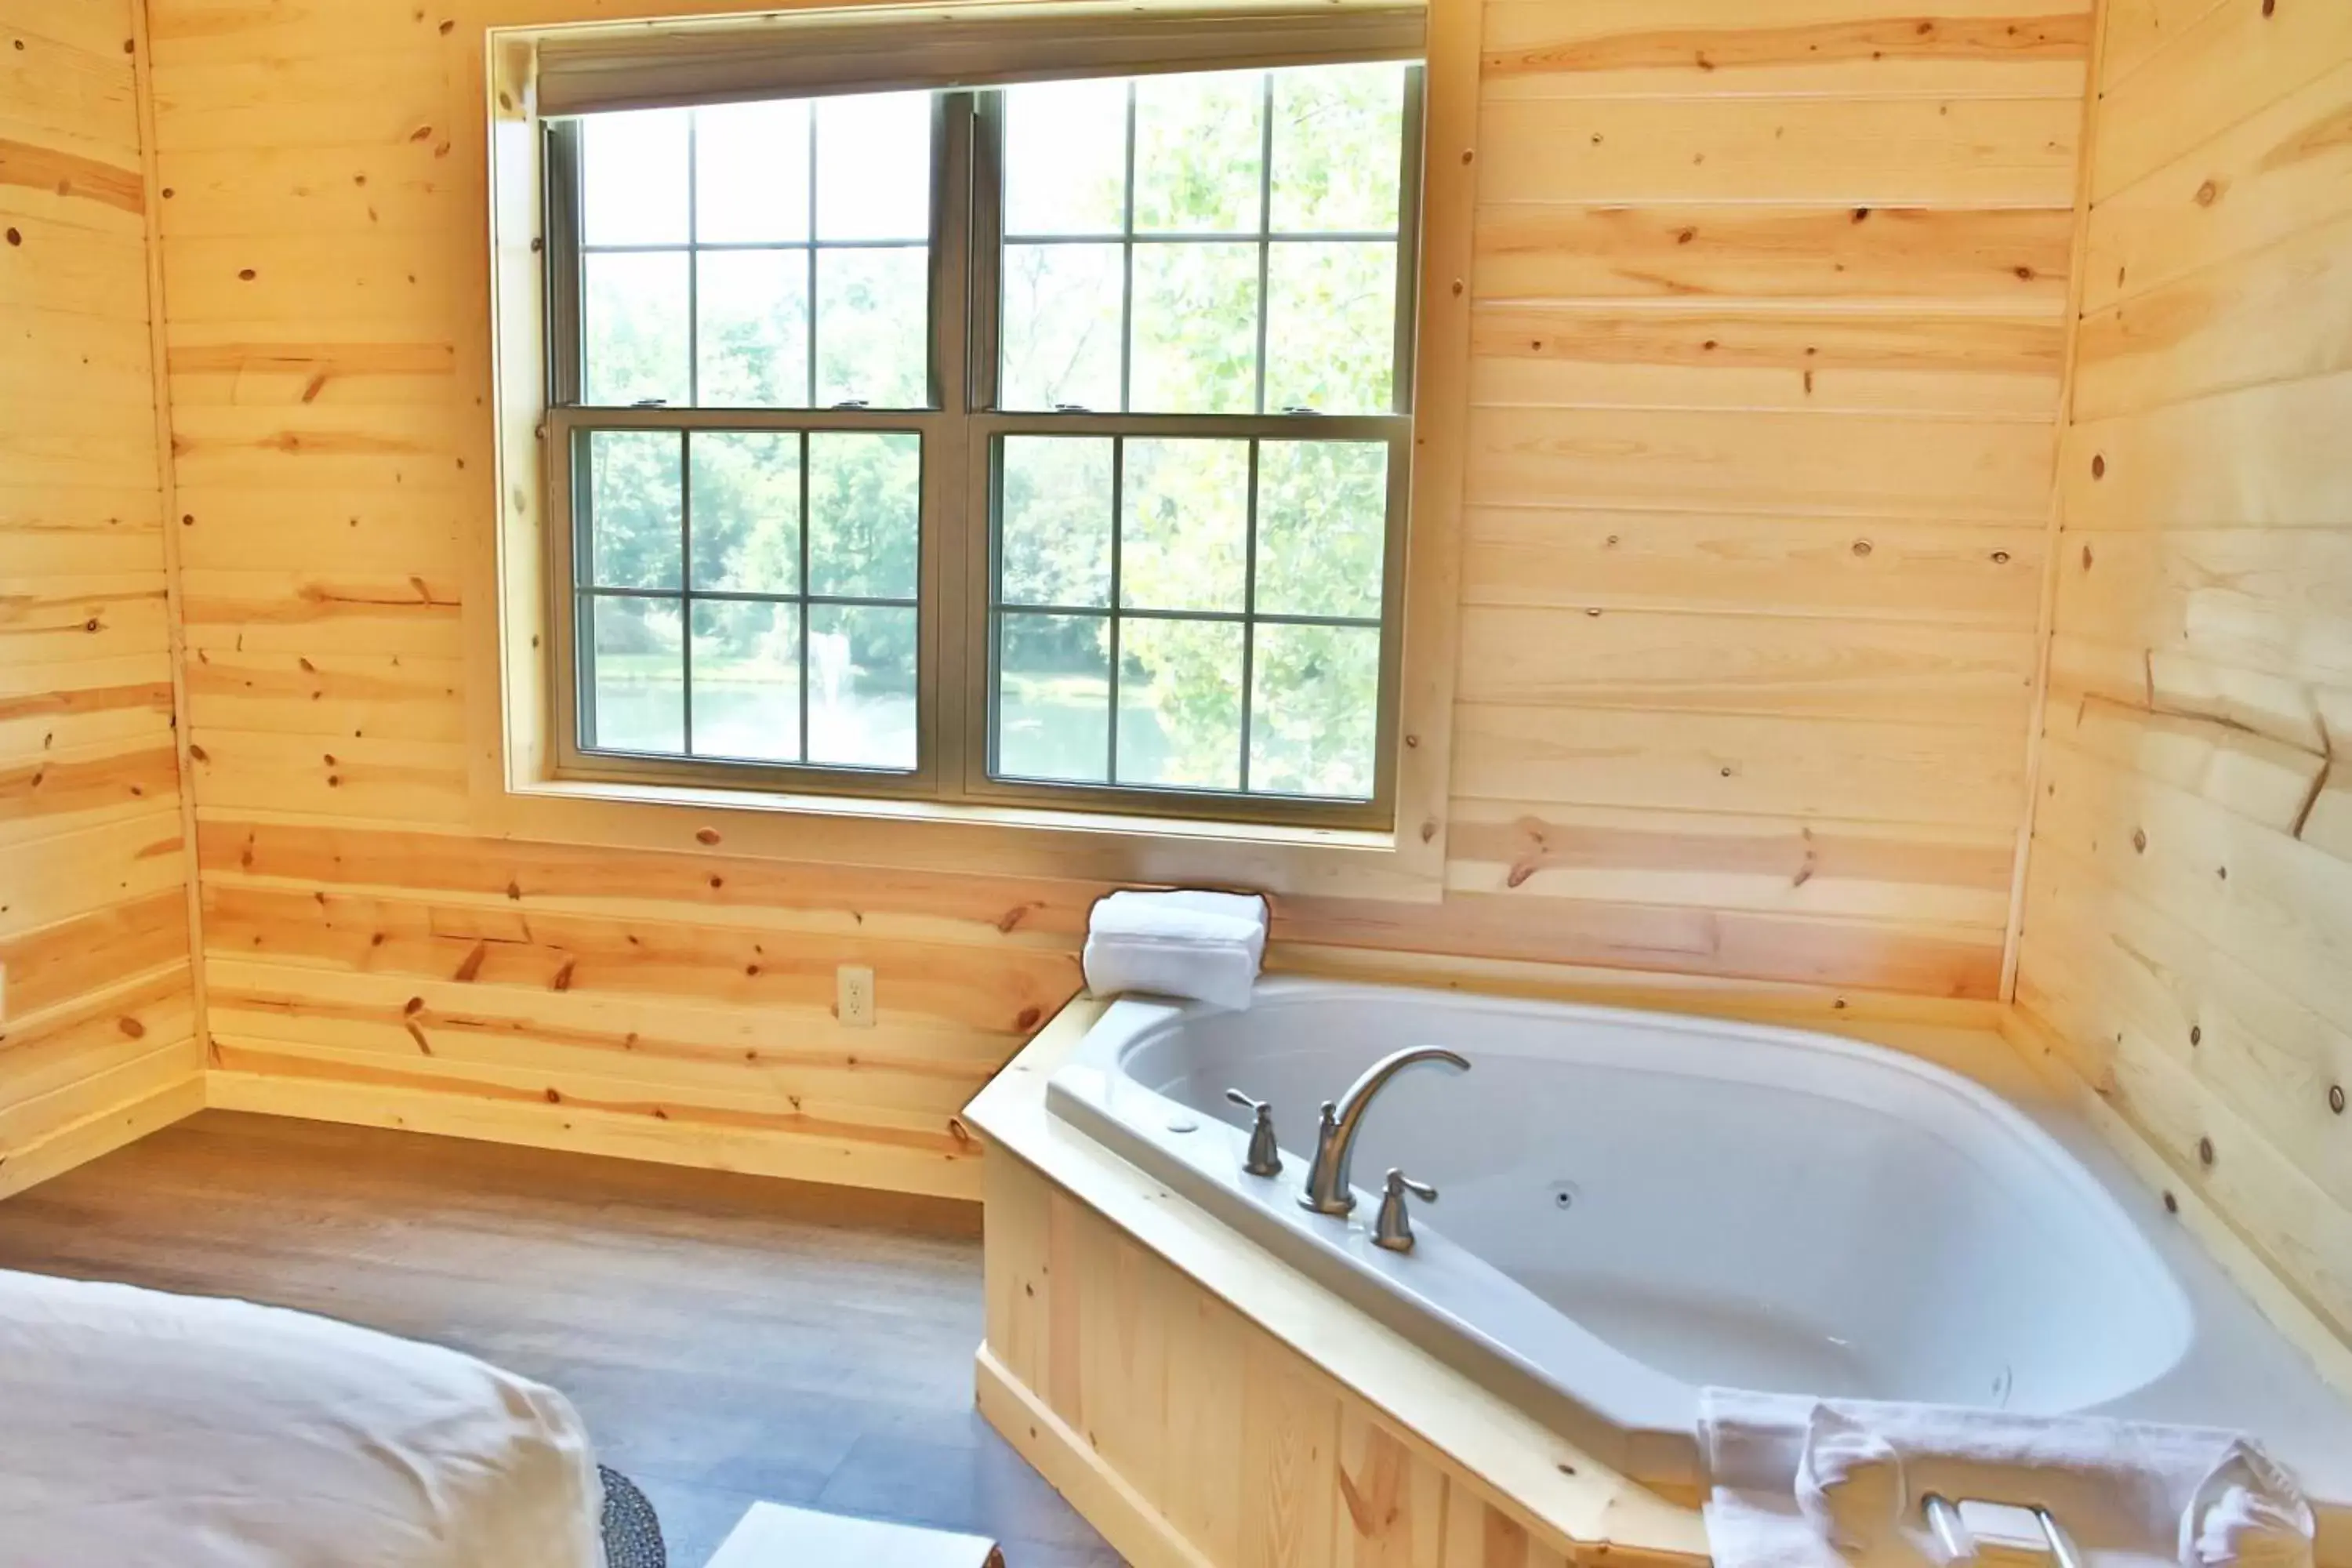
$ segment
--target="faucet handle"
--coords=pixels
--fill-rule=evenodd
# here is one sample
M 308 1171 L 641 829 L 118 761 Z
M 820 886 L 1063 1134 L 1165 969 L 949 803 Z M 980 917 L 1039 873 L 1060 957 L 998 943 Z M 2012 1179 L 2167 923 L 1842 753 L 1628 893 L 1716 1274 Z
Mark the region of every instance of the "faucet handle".
M 1255 1100 L 1236 1088 L 1228 1088 L 1224 1097 L 1231 1102 L 1255 1112 L 1244 1171 L 1255 1176 L 1268 1177 L 1280 1173 L 1282 1164 L 1270 1102 Z
M 1376 1218 L 1373 1239 L 1375 1245 L 1388 1250 L 1409 1253 L 1416 1243 L 1410 1222 L 1408 1194 L 1430 1204 L 1438 1201 L 1439 1191 L 1433 1185 L 1412 1179 L 1400 1168 L 1391 1168 L 1387 1172 L 1382 1201 Z

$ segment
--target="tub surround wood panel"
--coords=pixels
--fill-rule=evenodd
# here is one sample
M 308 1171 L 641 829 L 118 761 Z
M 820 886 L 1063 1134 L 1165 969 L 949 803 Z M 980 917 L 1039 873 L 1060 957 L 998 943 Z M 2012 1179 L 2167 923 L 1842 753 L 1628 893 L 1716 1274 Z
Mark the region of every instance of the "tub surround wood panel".
M 1045 1086 L 1106 1006 L 1083 995 L 1049 1024 L 971 1105 L 967 1116 L 996 1150 L 985 1168 L 987 1338 L 977 1362 L 982 1412 L 1134 1563 L 1203 1568 L 1278 1563 L 1300 1568 L 1378 1562 L 1449 1568 L 1459 1563 L 1694 1565 L 1706 1560 L 1705 1531 L 1696 1510 L 1634 1485 L 1049 1114 Z M 2000 1005 L 1844 995 L 1814 988 L 1482 965 L 1449 977 L 1480 990 L 1812 1028 L 1892 1047 L 1963 1074 L 2017 1103 L 2078 1100 L 2130 1163 L 2146 1172 L 2160 1160 L 2055 1058 L 2045 1036 Z M 2174 1212 L 2203 1236 L 2336 1385 L 2352 1390 L 2352 1354 L 2232 1245 L 2196 1193 L 2186 1193 Z M 1350 978 L 1447 983 L 1416 959 L 1390 972 L 1359 951 Z M 1498 1541 L 1499 1558 L 1458 1557 L 1451 1542 Z M 2322 1560 L 2335 1562 L 2349 1543 L 2328 1541 Z
M 2083 1078 L 2074 1048 L 2030 1010 L 2012 1005 L 1999 1013 L 2000 1030 L 2065 1107 L 2093 1128 L 2172 1219 L 2178 1222 L 2266 1319 L 2307 1356 L 2326 1385 L 2352 1398 L 2352 1347 L 2271 1262 L 2277 1236 L 2294 1230 L 2294 1216 L 2272 1210 L 2273 1227 L 2261 1249 L 2249 1241 L 2243 1229 L 2217 1205 L 2228 1194 L 2185 1182 L 2164 1147 L 2138 1131 L 2130 1110 Z M 2322 1560 L 2336 1552 L 2323 1521 Z M 2352 1535 L 2340 1550 L 2352 1552 Z
M 2110 10 L 2095 121 L 2074 403 L 2062 453 L 2052 679 L 2023 918 L 2018 1001 L 2090 1083 L 2165 1155 L 2168 1186 L 2199 1194 L 2348 1342 L 2352 1336 L 2352 865 L 2338 752 L 2352 729 L 2352 468 L 2343 444 L 2352 402 L 2352 12 L 2325 0 L 2116 1 Z
M 978 1355 L 979 1408 L 1004 1436 L 1139 1568 L 1220 1568 L 1239 1563 L 1305 1568 L 1377 1563 L 1406 1568 L 1564 1568 L 1586 1555 L 1502 1504 L 1469 1474 L 1412 1441 L 1391 1421 L 1014 1158 L 988 1167 L 990 1341 Z M 1705 1558 L 1627 1548 L 1608 1555 L 1660 1568 L 1696 1568 Z M 995 1308 L 1011 1295 L 1023 1298 L 1003 1331 L 1013 1363 L 998 1350 Z
M 986 1169 L 986 1338 L 977 1360 L 981 1412 L 1133 1563 L 1153 1568 L 1397 1563 L 1420 1568 L 1541 1568 L 1622 1558 L 1653 1568 L 1695 1568 L 1706 1559 L 1698 1516 L 1640 1489 L 1254 1247 L 1045 1113 L 1044 1083 L 1104 1005 L 1084 996 L 1072 1003 L 971 1108 L 1000 1151 Z
M 2024 769 L 2089 19 L 2086 6 L 1965 4 L 1919 16 L 1866 0 L 1739 5 L 1715 0 L 1491 0 L 1486 7 L 1462 642 L 1446 903 L 1531 932 L 1527 943 L 1450 942 L 1450 952 L 1532 957 L 1549 931 L 1612 929 L 1640 965 L 1845 984 L 1870 978 L 1946 995 L 1997 992 Z M 1547 954 L 1569 963 L 1630 961 L 1555 942 Z
M 173 663 L 149 299 L 148 190 L 142 141 L 139 18 L 132 0 L 0 1 L 0 965 L 6 967 L 5 1014 L 0 1016 L 0 1195 L 16 1190 L 196 1108 L 201 1099 L 189 941 L 189 867 L 174 740 Z
M 1223 1225 L 1047 1111 L 1045 1085 L 1107 1006 L 1082 995 L 1054 1019 L 969 1108 L 968 1117 L 997 1151 L 985 1167 L 986 1335 L 976 1366 L 981 1410 L 1132 1563 L 1202 1568 L 1277 1562 L 1297 1568 L 1381 1562 L 1450 1568 L 1454 1564 L 1634 1562 L 1658 1568 L 1694 1568 L 1706 1558 L 1705 1530 L 1696 1508 L 1634 1485 Z M 2025 1010 L 2004 1005 L 1842 994 L 1812 988 L 1483 963 L 1434 973 L 1424 957 L 1395 962 L 1350 949 L 1327 955 L 1351 979 L 1409 982 L 1821 1030 L 1892 1048 L 1969 1078 L 2012 1103 L 2080 1116 L 2147 1185 L 2142 1202 L 2192 1235 L 2333 1387 L 2352 1396 L 2352 1350 L 2221 1213 L 2221 1191 L 2180 1182 L 2161 1147 L 2079 1075 L 2068 1047 Z M 2352 1563 L 2352 1538 L 2333 1513 L 2323 1520 L 2319 1562 Z M 1501 1555 L 1481 1559 L 1467 1543 L 1481 1538 Z

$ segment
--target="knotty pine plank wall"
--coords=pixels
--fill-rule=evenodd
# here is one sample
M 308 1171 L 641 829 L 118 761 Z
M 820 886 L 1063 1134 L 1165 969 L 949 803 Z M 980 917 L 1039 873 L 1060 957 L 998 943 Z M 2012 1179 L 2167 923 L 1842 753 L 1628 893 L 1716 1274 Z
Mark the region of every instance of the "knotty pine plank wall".
M 0 1194 L 12 1190 L 196 1104 L 202 1064 L 193 1024 L 185 852 L 179 800 L 151 335 L 144 180 L 129 0 L 0 0 L 0 964 L 6 965 L 5 1010 L 0 1016 Z
M 1450 885 L 1444 902 L 1286 901 L 1284 941 L 1786 979 L 1982 998 L 1998 990 L 2023 780 L 2088 24 L 2080 3 L 1958 0 L 1923 15 L 1885 0 L 1489 0 L 1478 175 L 1476 358 Z M 479 68 L 482 27 L 643 13 L 641 0 L 152 0 L 163 247 L 216 1099 L 226 1102 L 960 1192 L 975 1190 L 956 1107 L 1078 983 L 1074 951 L 1093 888 L 467 837 L 465 665 L 464 566 L 493 518 Z M 875 966 L 882 1026 L 845 1032 L 829 1015 L 835 965 Z
M 1494 930 L 1579 928 L 1612 960 L 1986 996 L 1997 991 L 2023 784 L 2088 32 L 2084 4 L 1966 0 L 1924 11 L 1876 0 L 1491 0 L 1486 5 L 1471 424 L 1450 885 Z
M 2348 1340 L 2352 1333 L 2352 785 L 2339 752 L 2352 733 L 2352 9 L 2338 0 L 2112 0 L 2097 109 L 2077 378 L 2063 452 L 2053 671 L 2021 942 L 2019 1002 L 2061 1034 L 2075 1064 Z

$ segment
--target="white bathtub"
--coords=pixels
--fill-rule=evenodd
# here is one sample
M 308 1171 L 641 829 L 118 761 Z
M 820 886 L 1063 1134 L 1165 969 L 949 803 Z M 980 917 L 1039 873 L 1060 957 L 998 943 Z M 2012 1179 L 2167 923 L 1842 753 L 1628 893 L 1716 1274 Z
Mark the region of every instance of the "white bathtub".
M 1665 1015 L 1276 979 L 1243 1015 L 1127 998 L 1110 1006 L 1048 1085 L 1053 1111 L 1635 1479 L 1678 1491 L 1698 1483 L 1696 1401 L 1703 1384 L 2215 1424 L 2252 1430 L 2326 1503 L 2352 1504 L 2352 1412 L 2074 1119 L 2051 1105 L 2017 1107 L 1968 1080 L 1902 1054 L 1819 1035 Z M 1421 1044 L 1451 1047 L 1475 1064 L 1467 1076 L 1419 1068 L 1394 1079 L 1366 1118 L 1354 1159 L 1359 1209 L 1345 1221 L 1307 1212 L 1296 1202 L 1312 1149 L 1316 1110 L 1382 1054 Z M 1438 1205 L 1414 1206 L 1419 1247 L 1402 1256 L 1369 1244 L 1380 1179 L 1391 1164 L 1442 1189 Z M 1244 1113 L 1223 1100 L 1228 1086 L 1273 1102 L 1286 1168 L 1270 1179 L 1244 1173 Z

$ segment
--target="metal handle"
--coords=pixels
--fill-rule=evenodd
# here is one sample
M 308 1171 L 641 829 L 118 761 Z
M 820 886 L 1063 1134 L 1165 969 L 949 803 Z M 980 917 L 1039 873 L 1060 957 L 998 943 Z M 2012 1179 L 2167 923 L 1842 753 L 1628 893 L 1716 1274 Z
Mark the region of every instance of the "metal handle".
M 1973 1542 L 1960 1521 L 1957 1509 L 1940 1495 L 1930 1493 L 1922 1498 L 1921 1511 L 1949 1563 L 1964 1563 L 1973 1560 L 1975 1553 Z
M 1253 1111 L 1254 1119 L 1247 1152 L 1243 1168 L 1249 1174 L 1262 1178 L 1279 1174 L 1283 1167 L 1270 1103 L 1256 1100 L 1235 1088 L 1228 1088 L 1224 1096 L 1230 1102 Z
M 1981 1559 L 1979 1543 L 1965 1521 L 1958 1506 L 1938 1494 L 1929 1492 L 1921 1499 L 1921 1513 L 1937 1541 L 1948 1565 L 1974 1564 Z M 2049 1557 L 2058 1568 L 2082 1568 L 2081 1561 L 2068 1537 L 2046 1508 L 2034 1506 L 2023 1509 L 2034 1518 L 2046 1542 Z
M 1410 1252 L 1415 1245 L 1406 1197 L 1408 1194 L 1430 1204 L 1438 1201 L 1439 1191 L 1433 1185 L 1412 1179 L 1400 1168 L 1391 1168 L 1386 1173 L 1383 1198 L 1376 1218 L 1373 1239 L 1376 1246 L 1396 1252 Z

